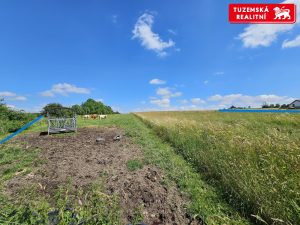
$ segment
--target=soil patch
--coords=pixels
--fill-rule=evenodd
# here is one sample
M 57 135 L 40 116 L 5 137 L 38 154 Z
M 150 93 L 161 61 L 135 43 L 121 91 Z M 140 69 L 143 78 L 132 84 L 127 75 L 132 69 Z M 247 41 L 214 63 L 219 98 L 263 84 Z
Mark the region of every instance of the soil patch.
M 132 171 L 128 170 L 126 163 L 132 159 L 138 159 L 142 160 L 143 157 L 141 149 L 130 141 L 123 130 L 116 128 L 81 128 L 76 135 L 59 135 L 41 136 L 35 133 L 17 138 L 17 142 L 24 142 L 25 148 L 41 148 L 41 159 L 46 161 L 37 171 L 24 176 L 17 176 L 6 184 L 11 195 L 16 195 L 20 189 L 27 185 L 35 184 L 39 184 L 44 194 L 53 195 L 55 189 L 61 185 L 65 185 L 69 180 L 74 188 L 84 188 L 102 177 L 106 173 L 105 186 L 107 194 L 118 194 L 120 198 L 120 202 L 123 212 L 123 219 L 124 224 L 128 224 L 132 219 L 135 208 L 142 206 L 142 212 L 144 216 L 144 222 L 149 225 L 153 224 L 193 224 L 196 222 L 189 219 L 184 208 L 186 200 L 176 188 L 164 185 L 164 177 L 162 171 L 155 167 L 150 165 L 144 165 L 143 168 Z

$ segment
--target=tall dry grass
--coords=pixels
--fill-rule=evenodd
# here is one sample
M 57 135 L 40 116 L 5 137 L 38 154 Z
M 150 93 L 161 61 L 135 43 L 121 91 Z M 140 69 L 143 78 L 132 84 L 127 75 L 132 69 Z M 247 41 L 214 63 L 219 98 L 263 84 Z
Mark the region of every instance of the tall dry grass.
M 247 216 L 255 218 L 263 223 L 274 224 L 300 224 L 300 115 L 278 114 L 238 113 L 224 113 L 212 112 L 158 112 L 138 113 L 137 115 L 149 124 L 160 136 L 174 145 L 182 155 L 198 169 L 201 173 L 205 174 L 206 179 L 218 187 L 229 202 Z

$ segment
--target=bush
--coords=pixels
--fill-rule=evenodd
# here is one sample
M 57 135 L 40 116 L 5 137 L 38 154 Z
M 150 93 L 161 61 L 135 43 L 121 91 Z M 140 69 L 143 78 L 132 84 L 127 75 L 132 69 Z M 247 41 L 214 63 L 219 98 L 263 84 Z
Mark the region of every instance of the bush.
M 37 116 L 37 114 L 27 113 L 26 113 L 22 111 L 13 110 L 9 108 L 0 100 L 0 134 L 3 134 L 17 131 L 19 129 L 26 124 L 32 120 Z

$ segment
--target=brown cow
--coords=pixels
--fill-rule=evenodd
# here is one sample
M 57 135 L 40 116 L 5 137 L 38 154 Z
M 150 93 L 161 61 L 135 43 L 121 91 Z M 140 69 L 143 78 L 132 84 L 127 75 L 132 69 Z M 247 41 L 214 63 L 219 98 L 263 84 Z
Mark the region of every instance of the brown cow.
M 90 118 L 93 119 L 97 119 L 98 117 L 98 115 L 97 114 L 94 114 L 90 115 Z

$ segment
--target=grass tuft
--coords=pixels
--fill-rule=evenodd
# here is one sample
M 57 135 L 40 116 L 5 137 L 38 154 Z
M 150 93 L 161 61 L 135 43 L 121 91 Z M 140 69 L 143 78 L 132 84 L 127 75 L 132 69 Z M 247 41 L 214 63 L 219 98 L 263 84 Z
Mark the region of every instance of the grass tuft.
M 132 160 L 128 160 L 126 164 L 127 167 L 129 171 L 134 171 L 140 169 L 142 169 L 144 165 L 144 164 L 141 160 L 137 159 L 130 159 Z

